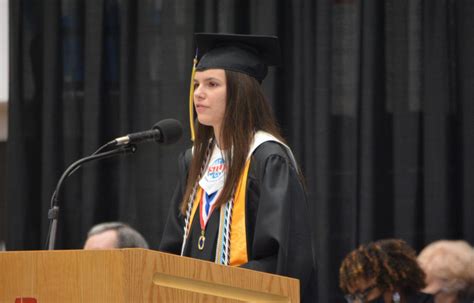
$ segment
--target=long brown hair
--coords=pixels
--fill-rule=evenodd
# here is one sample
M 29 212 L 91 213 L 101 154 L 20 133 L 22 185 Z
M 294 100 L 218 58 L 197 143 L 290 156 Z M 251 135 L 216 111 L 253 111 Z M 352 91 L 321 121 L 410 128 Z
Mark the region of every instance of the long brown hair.
M 261 130 L 268 132 L 283 142 L 278 128 L 270 106 L 265 97 L 258 81 L 252 77 L 242 73 L 225 70 L 227 94 L 225 110 L 221 133 L 220 143 L 224 150 L 224 155 L 227 166 L 225 184 L 216 202 L 216 207 L 220 207 L 230 199 L 243 171 L 252 140 L 256 131 Z M 210 143 L 214 136 L 213 127 L 203 125 L 197 122 L 196 133 L 193 155 L 188 176 L 186 188 L 181 205 L 181 210 L 184 215 L 194 187 L 200 176 L 202 168 L 205 164 L 207 150 L 214 147 Z

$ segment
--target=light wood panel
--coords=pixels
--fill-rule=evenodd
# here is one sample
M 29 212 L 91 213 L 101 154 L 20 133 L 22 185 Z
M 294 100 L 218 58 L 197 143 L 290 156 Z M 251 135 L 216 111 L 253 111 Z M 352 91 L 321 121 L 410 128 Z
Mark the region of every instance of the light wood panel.
M 142 249 L 123 249 L 121 250 L 87 251 L 80 250 L 56 251 L 0 252 L 0 302 L 15 302 L 15 298 L 26 297 L 36 298 L 38 303 L 51 302 L 200 302 L 299 302 L 299 280 L 244 269 L 217 265 L 213 263 Z

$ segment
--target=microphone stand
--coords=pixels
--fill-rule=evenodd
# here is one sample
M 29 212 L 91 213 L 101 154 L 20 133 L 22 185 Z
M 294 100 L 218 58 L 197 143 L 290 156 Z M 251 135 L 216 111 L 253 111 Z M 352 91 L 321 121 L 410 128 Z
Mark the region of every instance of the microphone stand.
M 100 153 L 95 153 L 89 156 L 80 159 L 70 165 L 64 172 L 58 182 L 54 192 L 51 199 L 51 206 L 48 212 L 48 219 L 50 220 L 50 224 L 48 242 L 48 250 L 54 250 L 56 236 L 58 216 L 59 212 L 58 199 L 60 189 L 64 180 L 68 177 L 78 168 L 84 163 L 92 161 L 111 157 L 116 155 L 132 153 L 136 151 L 136 145 L 126 145 L 119 148 L 104 152 Z

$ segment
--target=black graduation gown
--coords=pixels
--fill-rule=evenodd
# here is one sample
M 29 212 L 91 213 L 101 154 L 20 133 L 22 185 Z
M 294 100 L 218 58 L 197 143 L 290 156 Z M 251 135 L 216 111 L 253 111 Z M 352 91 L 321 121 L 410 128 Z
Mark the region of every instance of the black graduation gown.
M 428 294 L 420 292 L 418 292 L 414 293 L 408 294 L 407 299 L 407 303 L 434 303 L 434 297 L 430 294 Z
M 271 141 L 261 144 L 254 152 L 251 159 L 246 188 L 246 227 L 248 263 L 240 265 L 245 268 L 297 278 L 300 282 L 302 302 L 311 302 L 315 286 L 315 265 L 311 240 L 311 230 L 306 196 L 296 170 L 293 166 L 283 146 L 276 142 Z M 160 245 L 159 250 L 180 255 L 183 236 L 184 217 L 179 213 L 179 206 L 184 192 L 190 155 L 190 149 L 185 153 L 181 155 L 179 161 L 180 180 L 173 196 L 169 214 Z M 199 219 L 199 210 L 195 214 L 185 250 L 184 255 L 214 262 L 219 221 L 219 209 L 215 209 L 211 215 L 206 227 L 206 241 L 203 251 L 198 250 L 197 243 L 201 230 Z

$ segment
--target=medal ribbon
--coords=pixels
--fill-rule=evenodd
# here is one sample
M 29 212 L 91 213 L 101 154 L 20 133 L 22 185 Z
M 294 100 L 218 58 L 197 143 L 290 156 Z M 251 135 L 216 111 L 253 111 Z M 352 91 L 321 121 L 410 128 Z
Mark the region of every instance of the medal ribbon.
M 205 229 L 208 221 L 211 215 L 215 208 L 215 204 L 213 204 L 211 208 L 210 205 L 212 200 L 216 198 L 217 194 L 217 192 L 213 193 L 214 194 L 208 195 L 203 189 L 201 192 L 201 196 L 199 206 L 199 214 L 201 230 L 201 234 L 198 241 L 198 248 L 199 250 L 203 250 L 206 238 L 205 237 Z M 204 209 L 206 211 L 207 217 L 208 218 L 204 218 L 203 211 L 203 205 L 205 202 Z

